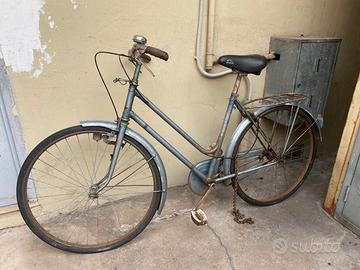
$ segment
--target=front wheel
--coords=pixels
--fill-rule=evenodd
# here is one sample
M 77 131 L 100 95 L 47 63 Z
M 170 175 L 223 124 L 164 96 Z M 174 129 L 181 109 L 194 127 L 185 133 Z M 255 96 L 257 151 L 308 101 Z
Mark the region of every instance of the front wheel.
M 287 105 L 282 105 L 270 108 L 259 115 L 257 121 L 248 126 L 238 140 L 232 157 L 231 166 L 231 172 L 240 175 L 231 180 L 234 189 L 242 199 L 251 204 L 259 206 L 266 206 L 276 204 L 290 197 L 302 184 L 305 180 L 311 169 L 315 158 L 317 146 L 316 122 L 301 108 L 297 106 Z
M 113 177 L 110 182 L 102 191 L 94 192 L 94 186 L 106 176 L 109 168 L 117 135 L 112 131 L 103 127 L 89 127 L 75 126 L 58 132 L 50 136 L 40 143 L 30 154 L 22 166 L 18 179 L 17 190 L 17 198 L 20 211 L 27 225 L 40 239 L 53 246 L 62 250 L 80 253 L 91 253 L 105 251 L 121 246 L 135 237 L 148 225 L 155 213 L 159 204 L 162 189 L 159 172 L 153 158 L 143 146 L 133 139 L 125 135 Z

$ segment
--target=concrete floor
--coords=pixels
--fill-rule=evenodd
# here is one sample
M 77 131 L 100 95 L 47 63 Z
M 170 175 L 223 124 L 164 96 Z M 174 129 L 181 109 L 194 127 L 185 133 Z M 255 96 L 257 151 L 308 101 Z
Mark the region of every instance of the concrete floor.
M 187 187 L 170 188 L 166 207 L 161 216 L 154 219 L 144 232 L 129 244 L 110 252 L 88 255 L 66 253 L 48 246 L 37 238 L 24 226 L 0 231 L 0 269 L 106 269 L 360 269 L 360 239 L 323 212 L 321 206 L 326 190 L 332 167 L 332 158 L 319 160 L 304 186 L 290 199 L 280 204 L 266 208 L 252 207 L 239 199 L 238 204 L 243 214 L 254 219 L 255 224 L 240 225 L 234 222 L 231 213 L 232 189 L 228 187 L 218 186 L 208 199 L 204 209 L 208 216 L 209 222 L 207 226 L 196 227 L 191 221 L 189 211 L 197 197 L 192 194 Z

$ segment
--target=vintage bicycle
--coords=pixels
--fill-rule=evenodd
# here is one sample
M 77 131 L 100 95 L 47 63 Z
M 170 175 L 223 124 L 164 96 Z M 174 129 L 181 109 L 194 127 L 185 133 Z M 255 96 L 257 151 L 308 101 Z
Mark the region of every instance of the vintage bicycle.
M 217 183 L 231 183 L 235 193 L 251 205 L 268 206 L 281 202 L 293 194 L 301 186 L 311 169 L 315 158 L 320 132 L 316 119 L 301 104 L 307 98 L 303 95 L 292 93 L 257 99 L 243 103 L 238 100 L 238 93 L 241 81 L 250 74 L 258 75 L 266 66 L 269 59 L 260 55 L 226 55 L 219 58 L 218 63 L 233 70 L 236 75 L 236 80 L 230 96 L 221 129 L 215 143 L 205 149 L 198 143 L 163 112 L 139 90 L 138 83 L 142 67 L 151 60 L 150 55 L 168 61 L 168 54 L 161 50 L 147 45 L 147 38 L 137 35 L 133 37 L 134 44 L 128 55 L 109 52 L 98 52 L 95 56 L 95 63 L 116 112 L 116 107 L 97 64 L 97 56 L 105 53 L 117 56 L 127 78 L 117 78 L 113 81 L 129 85 L 123 113 L 114 121 L 83 121 L 80 125 L 67 128 L 49 136 L 33 149 L 25 161 L 19 174 L 17 188 L 17 199 L 21 214 L 29 228 L 41 239 L 56 248 L 77 253 L 92 253 L 105 251 L 121 246 L 136 237 L 149 224 L 156 212 L 160 214 L 164 206 L 167 192 L 167 176 L 161 157 L 149 141 L 129 127 L 129 122 L 134 121 L 191 170 L 188 179 L 191 190 L 203 197 L 191 213 L 192 218 L 196 224 L 201 225 L 207 222 L 206 215 L 200 208 L 201 203 Z M 193 146 L 208 158 L 195 165 L 144 121 L 133 109 L 134 98 L 141 101 Z M 235 110 L 243 118 L 236 128 L 227 146 L 223 146 L 224 137 L 228 128 L 231 115 Z M 131 78 L 123 65 L 122 58 L 127 58 L 134 66 L 134 73 Z

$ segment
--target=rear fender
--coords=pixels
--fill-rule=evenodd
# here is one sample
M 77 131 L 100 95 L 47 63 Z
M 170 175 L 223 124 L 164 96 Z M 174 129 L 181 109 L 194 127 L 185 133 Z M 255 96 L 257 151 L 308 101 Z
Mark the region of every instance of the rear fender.
M 244 118 L 240 123 L 235 130 L 231 138 L 227 148 L 224 155 L 224 163 L 223 161 L 224 174 L 225 176 L 231 174 L 230 170 L 231 160 L 234 151 L 238 140 L 242 134 L 247 128 L 251 123 L 251 122 L 248 118 Z M 307 109 L 301 107 L 300 109 L 306 113 L 315 123 L 316 127 L 317 137 L 318 140 L 322 141 L 322 137 L 321 130 L 320 126 L 318 122 Z M 254 117 L 256 118 L 266 110 L 270 108 L 268 107 L 264 108 L 260 108 L 252 112 Z

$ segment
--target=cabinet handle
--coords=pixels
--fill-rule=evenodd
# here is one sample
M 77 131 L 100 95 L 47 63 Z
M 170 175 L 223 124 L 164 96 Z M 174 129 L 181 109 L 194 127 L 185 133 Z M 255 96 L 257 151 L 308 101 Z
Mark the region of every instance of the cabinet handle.
M 315 61 L 315 72 L 318 73 L 320 69 L 320 66 L 321 58 L 317 58 Z

